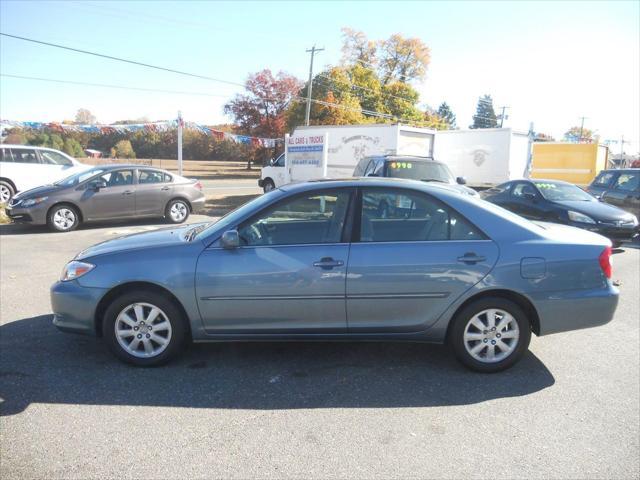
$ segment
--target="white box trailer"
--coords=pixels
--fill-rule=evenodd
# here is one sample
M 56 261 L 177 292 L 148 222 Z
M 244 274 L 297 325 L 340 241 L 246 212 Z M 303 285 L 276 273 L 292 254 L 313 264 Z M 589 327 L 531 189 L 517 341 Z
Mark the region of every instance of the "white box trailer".
M 297 127 L 291 135 L 285 137 L 285 152 L 268 166 L 263 168 L 259 183 L 266 191 L 284 184 L 322 178 L 343 178 L 352 176 L 355 167 L 362 157 L 377 155 L 407 155 L 429 157 L 433 157 L 435 130 L 388 124 L 372 124 L 368 125 L 323 126 L 307 126 Z
M 531 147 L 532 143 L 527 133 L 514 131 L 508 128 L 437 131 L 434 149 L 434 159 L 448 165 L 455 176 L 464 176 L 471 187 L 484 188 L 514 179 L 528 178 L 531 162 Z

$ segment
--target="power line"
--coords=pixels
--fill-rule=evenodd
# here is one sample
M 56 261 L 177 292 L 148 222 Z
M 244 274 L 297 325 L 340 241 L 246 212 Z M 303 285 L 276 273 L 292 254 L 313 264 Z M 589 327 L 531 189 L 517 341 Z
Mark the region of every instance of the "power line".
M 350 86 L 352 88 L 356 88 L 362 90 L 367 91 L 385 96 L 394 98 L 399 99 L 403 101 L 412 102 L 411 100 L 406 97 L 397 96 L 387 92 L 384 92 L 381 88 L 379 91 L 374 89 L 354 84 L 352 80 L 349 80 Z M 319 76 L 328 80 L 335 84 L 335 80 L 323 74 L 319 74 Z
M 203 75 L 195 74 L 174 69 L 158 66 L 136 61 L 113 56 L 89 51 L 33 39 L 0 32 L 0 35 L 16 39 L 66 50 L 85 54 L 107 59 L 145 67 L 168 72 L 217 82 L 237 86 L 246 87 L 242 83 L 224 80 Z
M 106 84 L 75 81 L 38 77 L 34 77 L 1 73 L 0 76 L 4 77 L 39 81 L 86 86 L 110 88 L 127 90 L 153 92 L 174 94 L 200 96 L 221 97 L 227 98 L 228 95 L 205 93 L 203 92 L 192 92 L 169 90 L 144 88 L 142 87 L 134 87 L 119 85 Z

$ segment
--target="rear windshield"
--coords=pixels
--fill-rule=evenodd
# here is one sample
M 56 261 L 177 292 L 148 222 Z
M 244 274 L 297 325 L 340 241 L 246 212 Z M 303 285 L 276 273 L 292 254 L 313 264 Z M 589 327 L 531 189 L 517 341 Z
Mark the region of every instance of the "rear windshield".
M 545 199 L 552 201 L 594 201 L 595 199 L 590 195 L 575 185 L 560 182 L 542 181 L 537 181 L 533 183 L 539 190 Z
M 407 161 L 400 160 L 396 161 L 391 161 L 387 162 L 387 170 L 386 177 L 401 178 L 428 181 L 433 181 L 445 183 L 455 183 L 454 179 L 452 174 L 446 165 L 431 161 Z

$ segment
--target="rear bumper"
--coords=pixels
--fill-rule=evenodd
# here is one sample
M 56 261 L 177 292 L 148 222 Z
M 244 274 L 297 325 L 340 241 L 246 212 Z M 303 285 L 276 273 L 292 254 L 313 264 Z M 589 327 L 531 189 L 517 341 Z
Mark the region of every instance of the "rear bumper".
M 202 197 L 194 200 L 190 202 L 191 204 L 192 213 L 197 213 L 195 214 L 202 212 L 204 209 L 206 199 L 204 195 Z
M 619 291 L 608 282 L 607 288 L 587 291 L 581 290 L 576 290 L 560 292 L 542 292 L 530 295 L 540 320 L 540 329 L 539 336 L 567 331 L 600 326 L 606 324 L 612 320 L 618 303 Z
M 75 281 L 69 281 L 67 282 L 56 282 L 51 288 L 50 292 L 52 309 L 54 314 L 53 324 L 61 331 L 96 336 L 96 331 L 95 316 L 96 308 L 100 300 L 107 291 L 106 289 L 82 287 Z

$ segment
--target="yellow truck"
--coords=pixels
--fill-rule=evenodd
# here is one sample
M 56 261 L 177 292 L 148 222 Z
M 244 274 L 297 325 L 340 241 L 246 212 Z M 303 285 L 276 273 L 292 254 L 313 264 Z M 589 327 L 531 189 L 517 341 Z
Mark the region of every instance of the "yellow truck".
M 607 146 L 595 143 L 587 144 L 552 142 L 535 142 L 533 146 L 532 159 L 531 178 L 551 179 L 562 180 L 582 186 L 588 185 L 600 171 L 607 168 L 609 152 Z

